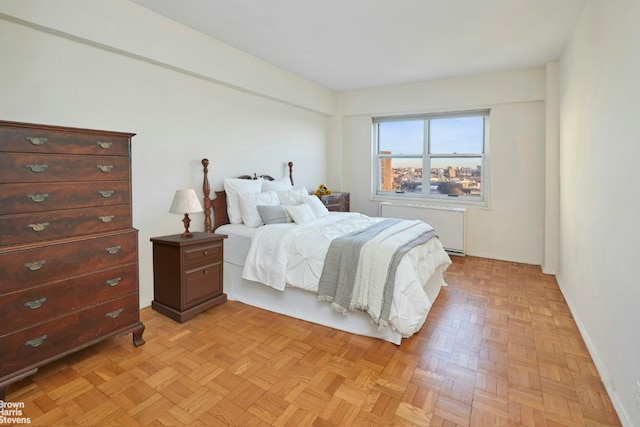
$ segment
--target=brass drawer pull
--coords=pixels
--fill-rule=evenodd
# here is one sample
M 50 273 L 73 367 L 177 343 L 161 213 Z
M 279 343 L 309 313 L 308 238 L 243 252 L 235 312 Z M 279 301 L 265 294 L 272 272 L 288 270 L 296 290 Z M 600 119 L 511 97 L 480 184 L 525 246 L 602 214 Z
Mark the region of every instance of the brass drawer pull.
M 45 301 L 46 303 L 47 298 L 46 297 L 42 297 L 42 298 L 27 302 L 23 305 L 31 309 L 36 309 L 42 306 Z
M 108 318 L 114 319 L 118 317 L 122 314 L 123 310 L 122 308 L 115 311 L 107 313 L 105 316 L 106 317 L 110 317 Z
M 97 165 L 97 167 L 101 172 L 106 173 L 110 172 L 113 168 L 113 165 Z
M 35 271 L 40 269 L 46 262 L 45 260 L 41 260 L 41 261 L 32 262 L 24 264 L 24 267 L 30 270 L 31 271 Z
M 208 270 L 205 269 L 203 272 L 203 274 L 208 274 Z
M 107 216 L 99 216 L 98 219 L 103 223 L 109 223 L 114 219 L 114 215 L 109 215 Z
M 37 232 L 44 231 L 46 227 L 50 225 L 50 223 L 46 222 L 43 223 L 31 224 L 28 225 L 28 228 L 30 228 L 35 232 Z
M 114 190 L 101 190 L 97 192 L 102 196 L 102 197 L 107 198 L 111 197 L 115 192 Z
M 27 140 L 33 145 L 40 146 L 46 143 L 48 140 L 47 138 L 35 137 L 26 137 Z
M 119 252 L 121 248 L 121 246 L 117 245 L 116 246 L 110 247 L 109 247 L 105 249 L 107 253 L 111 254 L 115 254 Z
M 31 199 L 34 202 L 39 203 L 45 201 L 49 196 L 50 195 L 46 193 L 44 194 L 30 194 L 26 196 Z
M 206 251 L 203 251 L 203 255 L 208 255 L 208 251 L 204 250 Z
M 49 165 L 43 164 L 27 164 L 26 167 L 30 169 L 32 172 L 37 173 L 43 172 L 48 166 Z
M 113 143 L 111 142 L 109 142 L 97 141 L 97 145 L 101 148 L 104 149 L 108 149 L 112 147 Z
M 46 335 L 41 336 L 41 337 L 26 341 L 24 344 L 33 348 L 40 346 L 48 336 Z
M 117 277 L 113 279 L 106 280 L 105 283 L 111 287 L 114 287 L 119 284 L 119 283 L 122 279 L 121 277 Z

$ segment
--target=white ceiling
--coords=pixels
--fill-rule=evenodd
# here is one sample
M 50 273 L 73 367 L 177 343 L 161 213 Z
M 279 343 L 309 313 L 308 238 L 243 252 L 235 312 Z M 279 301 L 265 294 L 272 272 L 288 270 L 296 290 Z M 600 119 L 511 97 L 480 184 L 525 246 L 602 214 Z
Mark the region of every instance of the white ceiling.
M 131 0 L 138 4 L 208 35 L 218 40 L 332 90 L 340 91 L 541 66 L 559 58 L 587 0 Z

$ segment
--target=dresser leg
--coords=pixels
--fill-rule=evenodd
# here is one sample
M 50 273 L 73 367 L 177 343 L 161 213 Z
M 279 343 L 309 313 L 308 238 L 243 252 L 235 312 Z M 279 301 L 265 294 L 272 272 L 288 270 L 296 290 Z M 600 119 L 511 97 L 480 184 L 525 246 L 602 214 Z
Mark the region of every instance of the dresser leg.
M 145 329 L 145 328 L 144 324 L 140 323 L 140 324 L 133 332 L 133 343 L 135 347 L 138 347 L 144 344 L 145 342 L 142 336 Z

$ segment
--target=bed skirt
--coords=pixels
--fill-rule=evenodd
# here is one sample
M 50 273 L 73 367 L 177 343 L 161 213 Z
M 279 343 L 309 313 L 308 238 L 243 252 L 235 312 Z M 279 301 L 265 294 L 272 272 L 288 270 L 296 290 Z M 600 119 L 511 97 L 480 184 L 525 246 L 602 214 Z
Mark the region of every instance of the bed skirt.
M 330 303 L 319 301 L 316 293 L 311 292 L 297 288 L 289 287 L 283 292 L 262 284 L 241 278 L 242 266 L 224 261 L 224 290 L 229 300 L 238 301 L 259 308 L 335 329 L 355 334 L 384 340 L 399 345 L 403 337 L 399 332 L 388 326 L 381 331 L 372 323 L 368 314 L 358 311 L 341 314 L 332 309 Z M 438 271 L 431 279 L 425 288 L 428 296 L 431 301 L 435 300 L 445 282 L 442 272 Z

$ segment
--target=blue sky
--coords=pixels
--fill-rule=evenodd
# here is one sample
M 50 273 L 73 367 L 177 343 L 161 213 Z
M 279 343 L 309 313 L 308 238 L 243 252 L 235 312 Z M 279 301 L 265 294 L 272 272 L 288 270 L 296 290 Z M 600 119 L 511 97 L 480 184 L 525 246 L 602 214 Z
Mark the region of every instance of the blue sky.
M 469 117 L 438 119 L 432 119 L 430 123 L 432 153 L 477 153 L 482 152 L 482 145 L 484 130 L 482 116 Z M 424 128 L 424 121 L 420 120 L 413 121 L 401 121 L 383 122 L 379 124 L 380 151 L 390 151 L 394 154 L 415 154 L 419 155 L 423 154 Z M 469 164 L 469 160 L 461 159 L 449 159 L 447 166 L 455 167 L 462 166 L 476 167 L 478 160 L 474 158 Z M 394 166 L 421 167 L 420 161 L 402 160 L 394 160 Z
M 433 153 L 448 153 L 452 152 L 463 153 L 477 153 L 482 151 L 483 130 L 483 117 L 463 117 L 431 120 L 431 141 Z M 424 124 L 422 120 L 413 121 L 381 122 L 379 128 L 381 145 L 380 150 L 391 151 L 395 154 L 423 154 L 423 142 Z

